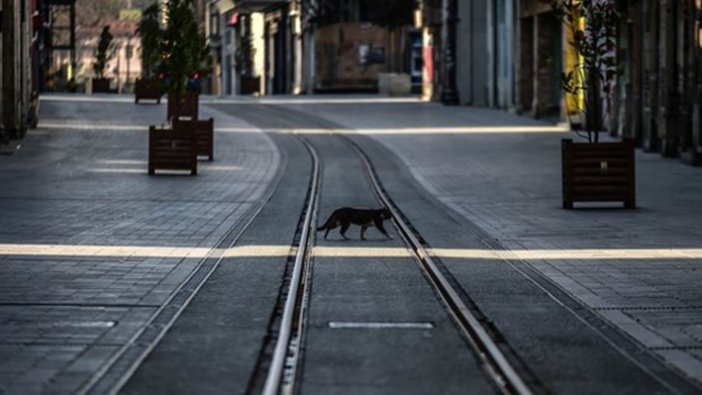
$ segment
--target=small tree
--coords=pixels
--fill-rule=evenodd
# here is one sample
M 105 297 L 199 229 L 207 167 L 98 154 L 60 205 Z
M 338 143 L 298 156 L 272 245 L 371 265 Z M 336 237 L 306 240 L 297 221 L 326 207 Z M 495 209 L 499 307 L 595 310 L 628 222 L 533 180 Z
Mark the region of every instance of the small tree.
M 104 72 L 108 62 L 111 60 L 114 55 L 112 44 L 113 36 L 110 32 L 109 26 L 104 26 L 99 38 L 98 46 L 95 54 L 96 60 L 93 65 L 93 69 L 97 78 L 101 79 L 104 78 Z
M 165 74 L 166 89 L 169 95 L 178 101 L 184 96 L 189 80 L 197 74 L 201 76 L 209 72 L 207 65 L 210 60 L 209 55 L 210 50 L 206 43 L 206 38 L 199 28 L 195 17 L 193 0 L 169 0 L 166 9 L 167 24 L 161 38 L 162 69 Z
M 617 29 L 621 17 L 614 0 L 554 0 L 553 7 L 570 33 L 570 39 L 568 43 L 573 49 L 578 59 L 572 70 L 562 73 L 561 84 L 563 91 L 577 98 L 582 95 L 584 99 L 583 104 L 578 99 L 571 101 L 577 111 L 585 115 L 585 129 L 589 142 L 598 142 L 601 129 L 608 111 L 611 107 L 611 98 L 616 77 L 619 73 L 615 56 Z M 607 110 L 603 110 L 606 102 Z
M 157 2 L 145 9 L 139 24 L 137 31 L 140 37 L 141 43 L 142 78 L 153 78 L 157 71 L 158 66 L 161 59 L 160 46 L 159 48 L 162 32 L 159 21 L 159 6 Z

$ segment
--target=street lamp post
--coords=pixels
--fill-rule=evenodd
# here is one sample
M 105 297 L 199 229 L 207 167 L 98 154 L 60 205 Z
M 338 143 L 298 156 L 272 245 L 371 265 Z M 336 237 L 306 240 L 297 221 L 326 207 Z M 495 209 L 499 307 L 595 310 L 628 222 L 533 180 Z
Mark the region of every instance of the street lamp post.
M 441 101 L 446 105 L 459 105 L 459 100 L 457 87 L 456 52 L 457 29 L 458 15 L 458 0 L 444 0 L 443 9 L 444 18 L 443 22 L 444 40 L 443 60 L 444 66 L 444 73 L 442 95 Z

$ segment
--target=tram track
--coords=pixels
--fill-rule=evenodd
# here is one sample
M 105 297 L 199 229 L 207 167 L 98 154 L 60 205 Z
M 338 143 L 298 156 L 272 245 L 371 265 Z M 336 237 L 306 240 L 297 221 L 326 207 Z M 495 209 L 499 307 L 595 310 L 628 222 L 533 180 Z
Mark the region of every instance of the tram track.
M 328 136 L 343 140 L 360 156 L 368 178 L 379 201 L 392 209 L 394 225 L 418 263 L 420 270 L 451 317 L 462 337 L 471 348 L 465 350 L 478 358 L 487 378 L 503 393 L 544 393 L 554 388 L 554 378 L 547 375 L 555 368 L 543 365 L 543 360 L 524 344 L 543 344 L 543 340 L 525 341 L 520 332 L 516 336 L 513 328 L 501 328 L 507 331 L 504 336 L 497 326 L 506 320 L 499 310 L 497 317 L 491 316 L 496 310 L 489 305 L 487 316 L 482 310 L 485 306 L 485 293 L 483 289 L 471 298 L 465 285 L 475 282 L 466 280 L 465 273 L 455 273 L 456 266 L 430 254 L 431 246 L 399 207 L 410 208 L 417 204 L 395 203 L 385 191 L 377 175 L 385 171 L 382 165 L 376 172 L 373 163 L 388 164 L 383 158 L 370 158 L 365 152 L 378 153 L 373 147 L 365 147 L 359 139 L 336 132 L 339 126 L 316 116 L 281 107 L 253 105 L 247 108 L 253 122 L 262 117 L 262 123 L 270 124 L 265 129 L 310 130 L 316 136 L 328 131 Z M 599 335 L 610 345 L 606 347 L 598 345 L 587 351 L 612 356 L 619 354 L 637 366 L 623 368 L 630 372 L 640 369 L 673 392 L 680 387 L 685 394 L 691 386 L 676 372 L 656 361 L 647 353 L 643 352 L 640 345 L 622 335 L 607 322 L 585 308 L 576 300 L 552 284 L 541 274 L 532 270 L 524 271 L 528 263 L 505 261 L 509 267 L 495 270 L 500 273 L 514 269 L 526 279 L 519 281 L 522 289 L 528 288 L 521 283 L 534 283 L 546 303 L 554 303 L 553 309 L 567 312 L 553 312 L 575 330 L 588 332 L 585 338 L 594 342 Z M 269 393 L 300 393 L 301 378 L 296 376 L 307 363 L 299 358 L 305 347 L 302 339 L 292 346 L 299 348 L 297 358 L 287 359 L 286 390 L 278 388 Z M 575 366 L 568 360 L 565 365 L 578 371 L 584 377 L 589 377 L 590 370 L 615 383 L 619 374 L 618 367 L 614 369 Z M 505 249 L 469 223 L 467 229 L 479 243 L 491 249 Z M 526 321 L 529 325 L 545 336 L 557 335 L 561 329 L 552 329 Z M 386 180 L 390 189 L 405 192 L 394 180 Z M 311 141 L 320 139 L 311 135 L 299 138 Z M 420 221 L 419 226 L 424 230 L 428 225 Z M 547 358 L 558 362 L 560 357 Z M 585 349 L 576 344 L 573 349 Z M 309 287 L 311 278 L 308 273 L 307 279 Z M 619 366 L 626 365 L 627 361 L 621 361 Z M 614 350 L 602 350 L 612 346 Z
M 414 229 L 384 189 L 366 153 L 348 137 L 336 135 L 347 143 L 348 147 L 363 162 L 365 174 L 377 199 L 392 211 L 392 223 L 417 262 L 420 269 L 468 344 L 474 354 L 478 356 L 485 374 L 500 392 L 508 394 L 530 394 L 534 393 L 520 371 L 514 367 L 493 338 L 490 329 L 485 327 L 476 312 L 464 302 L 461 294 L 442 272 L 423 244 L 421 235 Z M 314 147 L 306 138 L 298 135 L 301 142 L 308 148 L 314 164 L 312 176 L 294 264 L 289 280 L 279 329 L 262 393 L 266 395 L 299 393 L 299 378 L 297 374 L 300 370 L 306 321 L 306 315 L 312 278 L 313 252 L 315 236 L 315 228 L 321 188 L 321 168 L 319 156 Z

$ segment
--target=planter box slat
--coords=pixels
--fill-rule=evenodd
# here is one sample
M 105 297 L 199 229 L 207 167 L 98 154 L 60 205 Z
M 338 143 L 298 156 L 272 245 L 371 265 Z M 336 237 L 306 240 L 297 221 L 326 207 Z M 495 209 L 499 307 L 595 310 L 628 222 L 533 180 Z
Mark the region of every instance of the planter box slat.
M 634 142 L 630 138 L 620 142 L 594 143 L 575 143 L 570 139 L 563 139 L 562 146 L 563 208 L 573 208 L 573 202 L 597 202 L 618 201 L 623 202 L 626 208 L 635 208 L 635 181 Z
M 172 129 L 163 129 L 150 126 L 149 131 L 149 174 L 153 175 L 157 169 L 172 170 L 190 170 L 192 176 L 197 174 L 197 159 L 196 154 L 197 142 L 195 133 L 188 130 L 175 127 Z
M 628 182 L 628 178 L 624 177 L 577 177 L 572 182 L 575 187 L 584 186 L 615 186 L 626 185 Z
M 135 103 L 139 103 L 140 100 L 145 99 L 156 100 L 157 104 L 160 104 L 163 93 L 161 80 L 155 79 L 136 79 L 134 87 Z
M 611 142 L 589 143 L 574 143 L 571 139 L 566 139 L 571 141 L 573 145 L 572 152 L 583 152 L 610 151 L 621 152 L 621 144 L 624 142 Z
M 213 118 L 206 120 L 181 120 L 176 118 L 173 121 L 174 128 L 186 128 L 193 131 L 196 135 L 197 141 L 197 156 L 207 156 L 209 161 L 213 161 L 213 148 L 214 142 L 213 138 L 214 136 L 213 132 L 214 122 Z
M 618 196 L 614 195 L 610 195 L 606 196 L 602 195 L 578 195 L 578 202 L 603 202 L 620 201 L 624 201 L 628 196 L 624 194 Z
M 170 119 L 183 117 L 195 120 L 198 119 L 199 110 L 199 94 L 192 92 L 187 92 L 181 99 L 180 101 L 176 100 L 173 96 L 168 96 L 167 117 L 170 121 Z
M 573 192 L 578 196 L 590 195 L 597 196 L 603 195 L 604 196 L 625 196 L 627 191 L 627 186 L 595 186 L 589 185 L 587 186 L 573 186 Z
M 599 166 L 596 168 L 577 169 L 573 171 L 573 177 L 576 178 L 596 176 L 602 176 L 602 171 Z M 621 176 L 628 177 L 629 173 L 627 168 L 609 168 L 606 175 L 613 177 L 617 177 Z
M 573 162 L 579 167 L 586 167 L 588 166 L 600 168 L 601 165 L 604 161 L 608 167 L 617 167 L 626 168 L 628 165 L 628 161 L 626 157 L 618 158 L 602 158 L 604 157 L 596 158 L 588 158 L 574 157 Z
M 92 81 L 92 92 L 95 93 L 109 93 L 110 91 L 110 80 L 105 78 L 93 78 Z

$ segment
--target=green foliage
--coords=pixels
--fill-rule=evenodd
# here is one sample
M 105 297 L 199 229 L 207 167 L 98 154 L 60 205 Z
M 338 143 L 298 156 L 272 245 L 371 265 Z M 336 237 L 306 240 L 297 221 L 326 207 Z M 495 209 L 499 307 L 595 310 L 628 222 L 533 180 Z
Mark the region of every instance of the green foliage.
M 615 55 L 617 32 L 621 16 L 617 8 L 615 0 L 554 0 L 552 4 L 559 17 L 571 34 L 571 39 L 568 43 L 575 52 L 579 59 L 573 69 L 561 75 L 561 86 L 564 92 L 574 95 L 584 94 L 585 98 L 585 106 L 577 109 L 585 115 L 585 129 L 588 134 L 589 141 L 598 141 L 598 133 L 604 120 L 603 99 L 611 104 L 611 97 L 616 78 L 620 74 Z M 581 17 L 585 20 L 584 24 L 580 23 Z
M 160 44 L 167 93 L 181 98 L 185 92 L 187 82 L 195 73 L 206 74 L 210 71 L 211 59 L 209 55 L 210 51 L 204 33 L 200 31 L 195 15 L 193 0 L 168 0 L 166 11 L 167 24 L 162 36 Z
M 104 78 L 104 72 L 108 62 L 111 60 L 114 55 L 114 49 L 112 45 L 113 36 L 110 32 L 109 26 L 104 26 L 100 36 L 97 49 L 95 54 L 96 60 L 93 65 L 93 69 L 97 78 Z
M 140 36 L 141 44 L 142 78 L 153 78 L 157 72 L 157 68 L 161 60 L 160 44 L 162 33 L 159 21 L 159 6 L 157 2 L 145 9 L 138 26 L 137 32 Z

